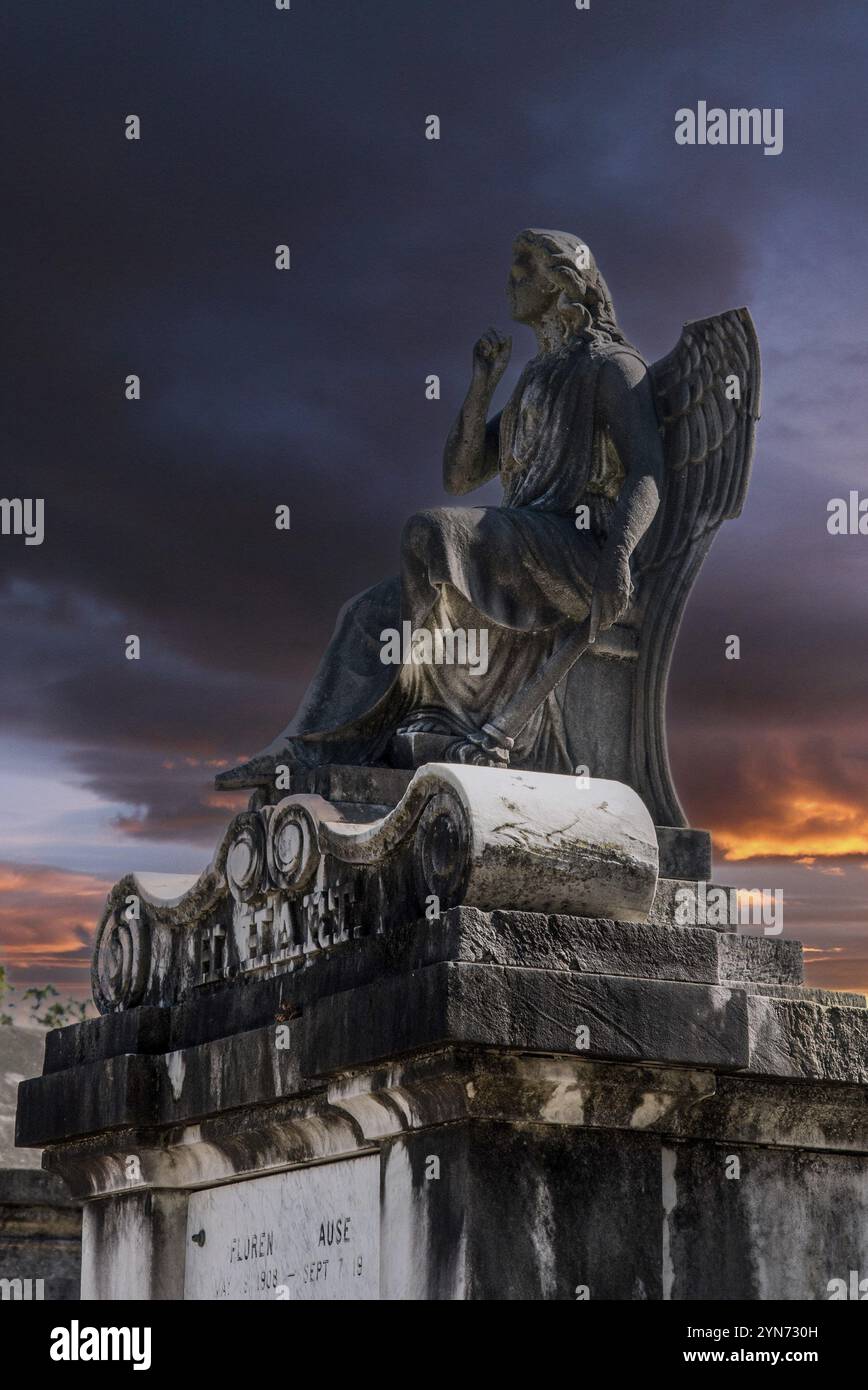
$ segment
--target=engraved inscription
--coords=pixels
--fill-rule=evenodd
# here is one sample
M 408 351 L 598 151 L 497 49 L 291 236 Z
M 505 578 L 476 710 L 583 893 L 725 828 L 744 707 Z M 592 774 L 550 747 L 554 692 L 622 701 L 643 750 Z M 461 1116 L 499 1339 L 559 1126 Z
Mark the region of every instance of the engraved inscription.
M 189 1200 L 185 1298 L 217 1300 L 376 1300 L 379 1292 L 379 1157 L 366 1156 L 263 1177 L 192 1193 Z

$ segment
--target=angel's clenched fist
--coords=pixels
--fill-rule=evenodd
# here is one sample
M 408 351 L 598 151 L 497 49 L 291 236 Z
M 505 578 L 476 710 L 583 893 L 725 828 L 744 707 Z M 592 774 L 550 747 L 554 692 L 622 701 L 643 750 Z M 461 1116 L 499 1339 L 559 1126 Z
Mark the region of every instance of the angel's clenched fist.
M 473 355 L 473 363 L 474 373 L 493 383 L 498 381 L 506 369 L 511 355 L 512 338 L 501 335 L 495 328 L 490 328 L 480 338 L 474 346 Z

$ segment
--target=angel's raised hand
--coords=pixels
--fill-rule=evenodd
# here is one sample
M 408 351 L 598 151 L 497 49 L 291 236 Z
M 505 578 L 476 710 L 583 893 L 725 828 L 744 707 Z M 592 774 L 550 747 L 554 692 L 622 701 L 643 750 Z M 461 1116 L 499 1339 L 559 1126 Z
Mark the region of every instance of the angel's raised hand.
M 495 328 L 489 328 L 478 340 L 473 349 L 473 375 L 493 388 L 503 375 L 510 360 L 512 341 L 511 337 L 501 335 Z

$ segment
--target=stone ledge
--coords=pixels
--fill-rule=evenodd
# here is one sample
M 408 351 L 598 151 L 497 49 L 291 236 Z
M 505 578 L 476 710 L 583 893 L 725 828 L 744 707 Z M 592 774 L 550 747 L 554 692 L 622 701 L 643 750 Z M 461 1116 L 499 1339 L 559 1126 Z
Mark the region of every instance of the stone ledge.
M 295 968 L 268 978 L 247 977 L 230 987 L 203 988 L 191 999 L 172 1008 L 145 1006 L 108 1015 L 48 1033 L 44 1068 L 47 1074 L 123 1053 L 163 1053 L 176 1051 L 295 1016 L 318 1000 L 443 962 L 454 961 L 553 971 L 679 981 L 715 985 L 746 981 L 758 985 L 798 985 L 802 977 L 802 954 L 799 942 L 768 938 L 731 936 L 706 928 L 674 928 L 518 912 L 484 912 L 467 907 L 450 910 L 440 920 L 416 922 L 381 936 L 363 937 L 299 962 Z
M 55 1177 L 41 1169 L 9 1168 L 0 1168 L 0 1206 L 7 1208 L 18 1207 L 35 1207 L 57 1209 L 78 1209 L 78 1205 L 61 1182 Z
M 447 1041 L 540 1052 L 565 1053 L 576 1049 L 576 1028 L 587 1024 L 591 1038 L 584 1055 L 617 1059 L 637 1059 L 739 1068 L 748 1065 L 747 1012 L 745 994 L 726 987 L 500 966 L 455 962 L 436 965 L 313 1003 L 300 1020 L 302 1069 L 306 1075 L 323 1075 Z
M 868 1153 L 868 1114 L 863 1087 L 818 1082 L 780 1081 L 702 1069 L 593 1061 L 575 1056 L 520 1055 L 482 1049 L 444 1048 L 333 1078 L 325 1088 L 286 1100 L 251 1094 L 245 1107 L 207 1115 L 188 1123 L 170 1121 L 170 1111 L 156 1127 L 128 1127 L 58 1144 L 45 1150 L 45 1167 L 61 1173 L 78 1197 L 204 1186 L 242 1176 L 369 1152 L 399 1135 L 435 1133 L 460 1123 L 493 1120 L 529 1127 L 628 1131 L 677 1140 L 701 1139 L 723 1145 L 804 1148 L 844 1153 Z M 140 1178 L 131 1183 L 126 1162 L 132 1153 L 139 1159 Z
M 271 1102 L 322 1087 L 336 1074 L 447 1045 L 566 1056 L 580 1048 L 583 1058 L 669 1065 L 848 1083 L 868 1081 L 868 1015 L 865 1010 L 755 994 L 738 986 L 550 970 L 462 961 L 442 961 L 310 1001 L 282 1023 L 277 1014 L 259 1027 L 191 1047 L 148 1054 L 116 1056 L 48 1074 L 21 1084 L 18 1142 L 40 1145 L 112 1129 L 191 1122 L 215 1111 Z

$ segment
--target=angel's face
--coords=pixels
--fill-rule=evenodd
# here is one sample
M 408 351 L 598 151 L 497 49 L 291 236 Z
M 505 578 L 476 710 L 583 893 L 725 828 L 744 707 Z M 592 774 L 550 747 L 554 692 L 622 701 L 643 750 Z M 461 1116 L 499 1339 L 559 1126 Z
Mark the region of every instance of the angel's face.
M 522 242 L 517 242 L 514 249 L 513 261 L 507 285 L 507 295 L 513 319 L 519 323 L 534 324 L 540 320 L 558 296 L 558 288 L 552 285 L 546 269 L 546 257 L 541 248 Z

